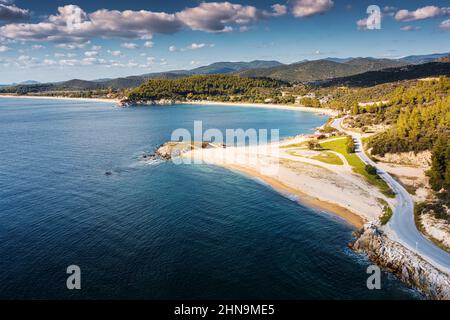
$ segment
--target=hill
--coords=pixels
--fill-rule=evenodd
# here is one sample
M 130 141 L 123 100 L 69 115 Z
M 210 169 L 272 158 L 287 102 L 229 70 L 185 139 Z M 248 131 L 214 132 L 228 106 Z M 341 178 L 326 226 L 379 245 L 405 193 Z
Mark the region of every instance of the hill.
M 450 76 L 450 64 L 448 63 L 431 62 L 431 63 L 416 65 L 412 65 L 396 68 L 390 68 L 377 71 L 371 71 L 346 77 L 337 78 L 316 83 L 316 84 L 324 86 L 333 86 L 344 85 L 354 87 L 363 87 L 372 86 L 385 83 L 429 77 Z
M 128 97 L 128 103 L 146 103 L 150 101 L 154 102 L 163 99 L 176 101 L 195 100 L 215 100 L 226 101 L 230 99 L 249 101 L 263 100 L 268 97 L 279 95 L 280 88 L 285 83 L 271 79 L 262 79 L 246 78 L 234 75 L 195 75 L 184 78 L 171 80 L 150 80 L 141 86 L 131 91 Z
M 284 81 L 295 82 L 311 82 L 349 76 L 369 71 L 380 70 L 393 67 L 405 66 L 406 64 L 400 61 L 385 59 L 363 58 L 356 58 L 345 62 L 339 62 L 327 60 L 319 60 L 297 63 L 269 68 L 248 70 L 238 73 L 242 76 L 251 77 L 266 77 Z
M 254 60 L 249 62 L 219 62 L 189 70 L 177 70 L 139 75 L 135 76 L 123 77 L 112 79 L 98 79 L 90 81 L 75 79 L 63 82 L 42 84 L 35 82 L 30 82 L 18 84 L 4 85 L 0 85 L 3 91 L 10 89 L 14 92 L 26 93 L 47 91 L 90 90 L 103 90 L 111 88 L 117 90 L 135 88 L 152 79 L 159 79 L 163 80 L 170 79 L 176 79 L 192 75 L 221 74 L 227 74 L 257 68 L 267 68 L 284 65 L 281 62 L 275 61 Z
M 404 57 L 398 60 L 411 64 L 422 64 L 436 61 L 437 59 L 450 55 L 450 53 L 440 53 L 436 54 L 418 55 L 413 55 Z
M 282 66 L 283 64 L 277 61 L 270 61 L 257 60 L 249 62 L 222 62 L 214 63 L 210 65 L 202 67 L 197 68 L 189 71 L 190 74 L 224 74 L 238 72 L 246 70 L 259 69 L 271 68 L 273 67 Z
M 449 63 L 450 61 L 450 55 L 443 57 L 436 60 L 436 62 Z

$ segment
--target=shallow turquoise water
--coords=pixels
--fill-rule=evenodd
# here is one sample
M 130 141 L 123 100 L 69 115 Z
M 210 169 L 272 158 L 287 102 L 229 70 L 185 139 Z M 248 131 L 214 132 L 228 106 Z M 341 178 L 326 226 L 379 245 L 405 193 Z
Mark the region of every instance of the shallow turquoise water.
M 192 128 L 194 120 L 203 120 L 204 128 L 280 128 L 282 137 L 308 132 L 325 121 L 325 117 L 303 112 L 211 106 L 176 106 L 164 108 L 119 109 L 106 104 L 62 101 L 0 99 L 0 298 L 64 298 L 215 299 L 243 298 L 252 299 L 408 299 L 419 297 L 389 274 L 383 274 L 381 291 L 369 291 L 366 287 L 368 261 L 346 248 L 351 239 L 352 228 L 339 218 L 298 204 L 255 181 L 224 169 L 203 165 L 191 166 L 160 162 L 145 165 L 138 159 L 168 139 L 175 128 Z M 82 272 L 82 291 L 74 292 L 66 290 L 66 267 L 73 264 L 80 265 Z

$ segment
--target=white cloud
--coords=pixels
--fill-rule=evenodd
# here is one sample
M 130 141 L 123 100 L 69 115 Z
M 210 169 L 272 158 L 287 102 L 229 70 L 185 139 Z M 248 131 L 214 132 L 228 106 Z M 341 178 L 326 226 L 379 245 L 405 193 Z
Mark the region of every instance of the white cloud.
M 100 51 L 102 48 L 102 46 L 97 45 L 93 45 L 91 48 L 92 51 Z
M 112 55 L 113 56 L 117 57 L 122 55 L 121 51 L 119 50 L 113 50 L 115 51 L 108 50 L 108 53 Z
M 155 44 L 151 41 L 147 41 L 144 43 L 144 47 L 148 48 L 152 48 L 154 45 Z
M 0 47 L 0 52 L 6 52 L 12 50 L 12 49 L 6 46 L 2 45 Z
M 76 5 L 67 5 L 58 8 L 58 13 L 50 16 L 41 22 L 35 23 L 8 24 L 0 28 L 0 34 L 5 37 L 11 39 L 39 41 L 43 40 L 66 44 L 81 43 L 96 37 L 141 39 L 150 40 L 155 33 L 170 34 L 177 32 L 184 28 L 208 32 L 228 32 L 233 30 L 233 25 L 243 26 L 264 19 L 285 14 L 287 10 L 285 6 L 278 4 L 272 6 L 272 11 L 260 10 L 253 6 L 244 5 L 227 2 L 204 2 L 195 7 L 189 8 L 174 13 L 156 12 L 144 10 L 137 11 L 129 10 L 122 11 L 102 9 L 91 13 L 86 12 Z M 73 24 L 75 17 L 79 18 L 79 23 Z M 329 2 L 332 0 L 317 0 L 321 2 Z
M 296 0 L 293 4 L 292 12 L 295 17 L 306 17 L 324 13 L 330 10 L 334 6 L 334 2 L 331 0 Z
M 445 30 L 449 30 L 450 32 L 450 19 L 446 20 L 440 23 L 440 28 Z
M 10 4 L 10 2 L 8 2 L 4 1 L 0 2 L 0 21 L 6 21 L 10 22 L 20 20 L 26 19 L 30 17 L 30 12 L 29 10 L 20 8 L 13 4 Z
M 131 49 L 136 49 L 140 47 L 135 43 L 127 42 L 129 43 L 122 43 L 121 46 L 122 48 Z
M 200 49 L 205 47 L 207 45 L 204 43 L 199 43 L 201 44 L 193 43 L 188 47 L 188 48 L 192 50 Z
M 400 28 L 401 31 L 405 31 L 408 32 L 413 31 L 417 31 L 421 29 L 422 28 L 418 26 L 414 26 L 409 25 L 405 26 L 404 26 Z
M 58 62 L 52 59 L 44 59 L 43 62 L 44 65 L 49 66 L 56 65 L 57 63 Z
M 394 17 L 396 12 L 399 9 L 393 6 L 384 6 L 383 9 L 384 14 L 391 17 Z
M 44 49 L 46 47 L 42 45 L 33 45 L 31 48 L 34 50 Z
M 356 22 L 358 29 L 364 30 L 367 29 L 367 19 L 365 18 L 363 19 L 361 19 Z
M 64 43 L 58 44 L 54 47 L 61 49 L 73 50 L 78 49 L 83 49 L 88 45 L 91 43 L 88 41 L 84 43 Z
M 404 9 L 398 11 L 395 15 L 395 19 L 398 21 L 412 21 L 421 20 L 443 16 L 450 14 L 450 7 L 444 8 L 446 7 L 440 8 L 436 6 L 426 6 L 418 9 L 414 11 L 409 11 Z
M 281 16 L 287 14 L 288 9 L 287 8 L 285 5 L 277 4 L 273 4 L 272 7 L 273 11 L 272 16 Z
M 87 51 L 83 54 L 87 57 L 94 57 L 98 56 L 99 52 L 97 51 Z
M 386 6 L 383 8 L 383 12 L 387 12 L 385 13 L 396 11 L 397 9 L 396 7 L 392 6 Z
M 242 32 L 246 32 L 250 30 L 250 27 L 248 26 L 240 26 L 239 31 Z
M 196 50 L 204 48 L 212 48 L 216 46 L 214 44 L 198 43 L 193 43 L 188 46 L 183 48 L 178 49 L 177 47 L 173 45 L 169 47 L 169 51 L 172 52 L 178 52 L 176 51 L 184 52 L 190 50 Z
M 176 16 L 183 24 L 194 30 L 219 33 L 220 32 L 229 32 L 233 30 L 232 24 L 236 24 L 240 26 L 250 24 L 263 19 L 286 14 L 287 10 L 285 6 L 278 4 L 272 6 L 272 12 L 257 9 L 256 7 L 247 5 L 235 4 L 228 2 L 212 2 L 208 3 L 204 2 L 194 8 L 189 8 L 177 13 Z

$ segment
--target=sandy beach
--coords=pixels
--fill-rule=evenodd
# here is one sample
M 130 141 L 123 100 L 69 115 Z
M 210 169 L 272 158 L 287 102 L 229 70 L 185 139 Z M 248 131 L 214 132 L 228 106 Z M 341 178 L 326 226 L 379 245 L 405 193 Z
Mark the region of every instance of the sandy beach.
M 323 108 L 316 108 L 291 105 L 273 104 L 251 103 L 246 103 L 224 102 L 200 101 L 191 101 L 187 102 L 180 103 L 182 104 L 189 104 L 191 105 L 196 104 L 198 105 L 227 106 L 227 107 L 232 106 L 239 107 L 256 108 L 277 109 L 282 110 L 286 110 L 297 111 L 318 113 L 333 116 L 337 116 L 338 112 L 335 110 Z
M 348 163 L 341 166 L 331 165 L 312 159 L 307 156 L 292 155 L 293 150 L 282 149 L 283 146 L 307 141 L 307 136 L 299 136 L 271 144 L 270 148 L 246 147 L 240 147 L 205 149 L 198 149 L 184 154 L 185 158 L 199 159 L 203 162 L 224 167 L 262 181 L 281 193 L 293 196 L 301 203 L 339 215 L 355 227 L 360 228 L 367 222 L 375 219 L 383 213 L 378 198 L 385 198 L 378 190 L 368 184 L 360 177 L 353 173 Z M 229 106 L 252 108 L 262 108 L 311 112 L 333 116 L 337 114 L 335 110 L 286 105 L 246 103 L 228 103 L 204 101 L 194 101 L 181 104 Z M 115 99 L 30 96 L 0 95 L 0 98 L 56 100 L 79 101 L 87 102 L 92 101 L 118 104 L 119 100 Z M 270 162 L 276 161 L 278 167 L 275 174 L 265 174 L 263 166 Z M 242 159 L 254 158 L 257 160 L 242 163 Z
M 256 170 L 244 166 L 234 165 L 227 165 L 226 168 L 243 174 L 249 177 L 258 179 L 266 183 L 276 191 L 285 194 L 296 196 L 299 203 L 315 208 L 336 214 L 357 228 L 362 228 L 367 221 L 359 215 L 340 205 L 316 198 L 298 189 L 286 185 L 278 179 L 263 175 Z
M 242 173 L 263 182 L 283 194 L 295 197 L 299 202 L 340 216 L 357 228 L 362 227 L 366 222 L 376 220 L 383 213 L 380 199 L 393 203 L 391 199 L 387 198 L 376 188 L 368 183 L 360 176 L 354 173 L 351 167 L 346 161 L 341 165 L 328 164 L 313 158 L 314 152 L 297 147 L 285 148 L 292 144 L 298 144 L 307 140 L 307 136 L 299 136 L 272 144 L 268 147 L 254 146 L 244 146 L 221 148 L 195 149 L 184 154 L 183 158 L 190 160 L 219 166 Z M 271 167 L 276 170 L 266 170 Z
M 228 107 L 232 106 L 236 107 L 257 108 L 273 109 L 286 110 L 308 112 L 318 113 L 324 115 L 335 116 L 339 113 L 336 111 L 331 109 L 321 108 L 315 108 L 291 105 L 273 104 L 249 103 L 218 102 L 204 101 L 191 101 L 187 102 L 177 102 L 174 104 L 201 105 L 222 106 L 226 106 Z M 78 101 L 88 102 L 88 101 L 112 103 L 119 105 L 120 103 L 120 99 L 96 98 L 75 98 L 59 96 L 40 96 L 20 95 L 16 95 L 0 94 L 0 98 L 30 99 L 55 100 Z
M 0 98 L 19 99 L 30 99 L 51 100 L 58 100 L 73 101 L 94 102 L 99 102 L 110 103 L 119 104 L 120 100 L 118 99 L 96 98 L 76 98 L 57 96 L 35 96 L 25 95 L 27 96 L 21 95 L 1 95 L 0 93 Z

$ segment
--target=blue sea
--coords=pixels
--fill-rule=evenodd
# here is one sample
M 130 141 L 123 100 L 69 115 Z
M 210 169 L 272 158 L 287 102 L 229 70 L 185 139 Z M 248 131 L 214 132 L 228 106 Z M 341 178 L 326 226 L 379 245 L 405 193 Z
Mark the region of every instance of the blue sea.
M 421 297 L 386 272 L 382 274 L 382 290 L 369 291 L 366 286 L 368 259 L 347 249 L 347 245 L 352 239 L 352 226 L 334 215 L 301 205 L 256 181 L 226 169 L 205 165 L 180 165 L 159 161 L 143 162 L 141 158 L 169 139 L 173 130 L 179 128 L 192 129 L 194 120 L 203 120 L 203 127 L 221 129 L 254 128 L 279 129 L 282 137 L 311 132 L 326 121 L 326 117 L 310 113 L 280 110 L 217 106 L 180 105 L 164 107 L 119 108 L 107 103 L 71 101 L 16 99 L 0 99 L 0 299 L 416 299 Z M 81 269 L 81 291 L 69 291 L 66 287 L 66 268 L 77 264 Z

